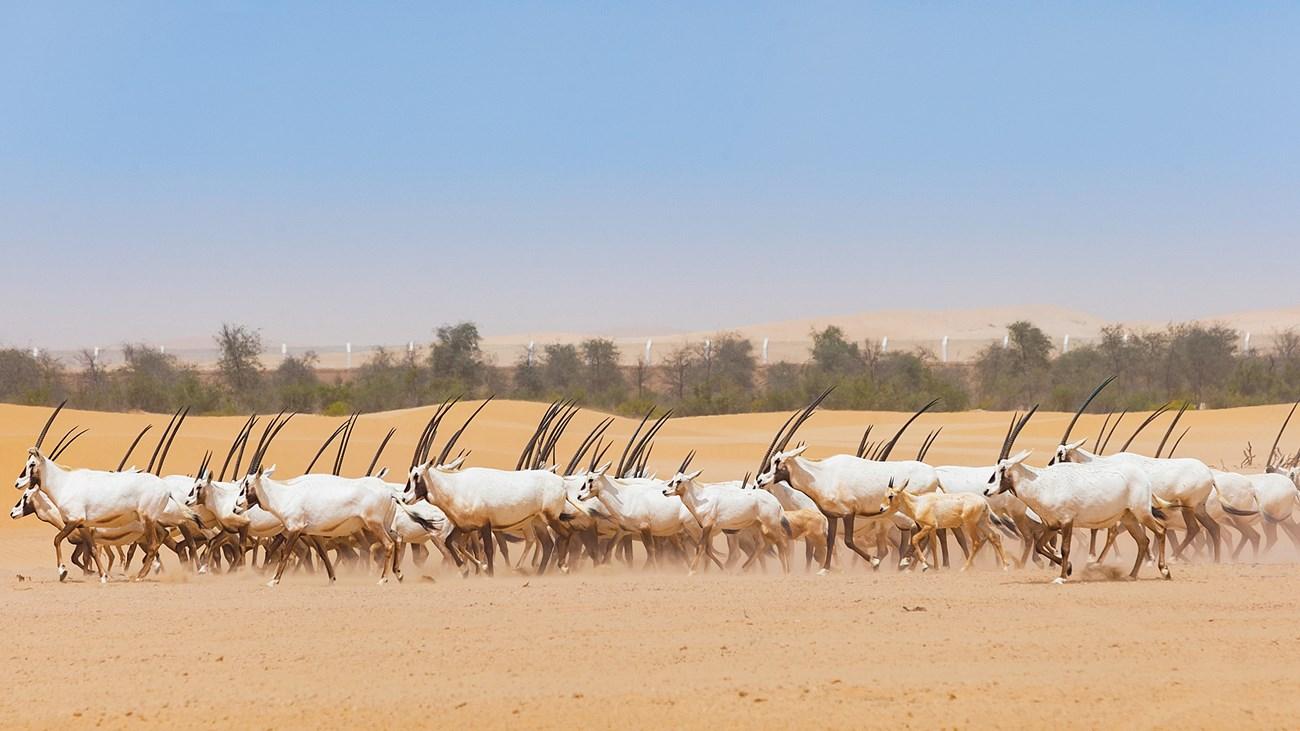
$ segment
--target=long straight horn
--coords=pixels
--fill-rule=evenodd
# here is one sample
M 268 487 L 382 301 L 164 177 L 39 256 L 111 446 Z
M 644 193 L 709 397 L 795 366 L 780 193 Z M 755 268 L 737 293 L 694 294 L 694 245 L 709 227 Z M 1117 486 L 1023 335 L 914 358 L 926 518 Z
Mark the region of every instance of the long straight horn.
M 220 480 L 224 481 L 226 472 L 230 462 L 236 450 L 240 445 L 242 441 L 246 441 L 247 436 L 257 418 L 255 414 L 249 417 L 241 428 L 232 442 L 225 458 L 221 472 Z M 236 466 L 236 474 L 238 474 L 238 469 Z
M 589 467 L 589 471 L 596 470 L 601 461 L 613 445 L 613 441 L 607 442 L 600 438 L 597 443 L 592 455 L 592 458 Z
M 782 439 L 776 448 L 776 452 L 784 451 L 786 447 L 794 436 L 799 428 L 811 417 L 814 412 L 820 405 L 834 390 L 836 386 L 831 386 L 826 389 L 812 402 L 801 412 Z
M 761 474 L 766 470 L 768 463 L 774 452 L 785 431 L 794 421 L 798 417 L 801 412 L 797 411 L 790 415 L 779 430 L 775 434 L 772 440 L 766 450 L 759 466 L 759 473 Z
M 1097 454 L 1102 455 L 1104 454 L 1105 450 L 1123 418 L 1128 414 L 1127 410 L 1124 410 L 1115 421 L 1107 434 L 1106 438 L 1099 447 Z
M 146 472 L 152 473 L 157 459 L 176 420 L 179 416 L 181 409 L 179 409 L 173 415 L 166 426 L 157 443 L 146 468 Z
M 924 461 L 930 449 L 942 431 L 943 427 L 942 426 L 932 432 L 928 439 L 923 445 L 918 454 L 916 461 L 920 462 Z
M 1300 406 L 1300 401 L 1297 401 L 1292 407 L 1288 415 L 1284 421 L 1266 458 L 1266 468 L 1273 468 L 1273 456 L 1276 451 L 1281 438 L 1287 427 L 1298 406 Z
M 241 439 L 232 474 L 232 477 L 238 477 L 241 473 L 241 466 L 244 453 L 257 419 L 255 416 L 250 423 L 248 429 Z M 224 468 L 223 470 L 223 478 L 224 476 Z
M 582 441 L 565 468 L 565 474 L 573 474 L 589 450 L 602 438 L 604 433 L 614 421 L 613 417 L 608 417 L 597 425 Z
M 1191 429 L 1187 427 L 1174 443 L 1169 452 L 1166 458 L 1172 459 L 1178 447 L 1183 439 Z
M 377 464 L 385 448 L 396 432 L 396 428 L 390 428 L 375 453 L 369 465 L 365 474 L 368 477 L 372 475 Z
M 495 398 L 494 394 L 483 401 L 478 407 L 465 421 L 462 425 L 452 436 L 444 447 L 439 456 L 437 464 L 445 464 L 446 460 L 457 441 L 477 415 Z
M 44 439 L 53 423 L 66 404 L 68 399 L 64 399 L 53 411 L 47 419 L 38 436 L 34 446 L 38 449 L 42 446 Z
M 54 459 L 54 456 L 60 449 L 71 434 L 77 430 L 78 426 L 74 425 L 59 439 L 51 450 L 50 455 L 50 459 Z
M 686 456 L 677 470 L 677 474 L 684 474 L 689 467 L 691 462 L 696 454 L 695 450 L 691 450 Z
M 1106 379 L 1097 386 L 1078 408 L 1069 423 L 1062 437 L 1060 444 L 1064 445 L 1068 443 L 1071 432 L 1078 420 L 1098 394 L 1117 378 L 1113 375 Z
M 359 417 L 359 412 L 355 412 L 345 424 L 346 427 L 340 440 L 332 474 L 337 477 L 341 474 L 343 464 L 347 449 L 350 443 L 350 437 L 352 432 Z
M 1155 458 L 1159 459 L 1166 443 L 1183 415 L 1189 407 L 1189 402 L 1184 401 L 1174 418 L 1171 422 L 1160 442 L 1155 454 Z
M 637 445 L 633 448 L 632 453 L 628 460 L 628 468 L 636 467 L 642 470 L 648 457 L 648 453 L 645 459 L 641 459 L 644 452 L 652 446 L 653 440 L 657 433 L 671 416 L 673 411 L 669 410 L 655 421 L 651 427 L 641 438 Z
M 1013 414 L 999 452 L 998 461 L 1000 461 L 1007 458 L 1011 445 L 1012 435 L 1019 420 L 1020 416 L 1018 411 Z
M 1017 424 L 1015 428 L 1012 432 L 1007 447 L 1007 452 L 1003 455 L 1002 459 L 1007 459 L 1010 455 L 1010 450 L 1014 445 L 1024 428 L 1036 412 L 1039 406 L 1035 404 L 1021 419 Z
M 516 465 L 516 470 L 523 470 L 534 461 L 535 450 L 538 443 L 543 436 L 552 419 L 559 413 L 563 401 L 553 401 L 544 412 L 521 452 Z
M 151 429 L 151 425 L 146 425 L 137 435 L 131 443 L 120 461 L 116 471 L 122 472 L 133 451 L 145 434 Z
M 89 431 L 89 428 L 85 428 L 78 432 L 65 442 L 63 442 L 54 450 L 50 456 L 50 460 L 56 460 L 74 443 L 83 435 Z
M 531 466 L 532 469 L 543 469 L 550 464 L 559 440 L 567 429 L 569 425 L 581 409 L 571 401 L 566 411 L 561 414 L 550 429 Z
M 180 416 L 168 440 L 158 461 L 156 474 L 160 476 L 162 475 L 164 464 L 173 443 L 180 429 L 190 410 L 190 406 L 186 406 Z
M 431 429 L 422 447 L 420 456 L 416 463 L 424 463 L 429 461 L 429 456 L 436 438 L 438 430 L 443 420 L 461 399 L 460 394 L 442 403 L 443 404 L 435 414 Z
M 1121 448 L 1121 452 L 1127 452 L 1128 448 L 1140 433 L 1151 423 L 1170 408 L 1171 402 L 1167 402 L 1146 418 L 1139 426 L 1124 444 Z
M 302 474 L 309 474 L 316 463 L 333 441 L 343 433 L 347 426 L 349 420 L 346 420 L 336 428 L 323 443 L 305 469 Z
M 1094 442 L 1094 451 L 1100 450 L 1099 449 L 1107 428 L 1109 426 L 1111 417 L 1113 416 L 1113 412 L 1108 412 L 1108 413 L 1104 421 Z
M 863 458 L 866 451 L 868 440 L 874 425 L 868 425 L 864 431 L 855 454 L 859 458 Z
M 641 421 L 629 439 L 621 455 L 616 468 L 615 475 L 622 476 L 628 465 L 627 460 L 629 454 L 637 442 L 638 437 L 642 429 L 653 414 L 656 408 L 652 406 L 643 417 Z
M 908 427 L 920 416 L 941 401 L 938 397 L 928 403 L 915 413 L 902 425 L 894 436 L 888 443 L 877 460 L 882 461 L 887 460 L 892 450 Z

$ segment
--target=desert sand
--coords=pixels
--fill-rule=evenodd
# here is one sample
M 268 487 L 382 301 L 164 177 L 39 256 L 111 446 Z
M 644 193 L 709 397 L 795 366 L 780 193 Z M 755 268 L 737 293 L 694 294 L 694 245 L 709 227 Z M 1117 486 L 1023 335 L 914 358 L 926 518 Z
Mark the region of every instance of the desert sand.
M 1300 712 L 1299 570 L 1288 551 L 1278 550 L 1258 564 L 1173 565 L 1174 581 L 1161 581 L 1147 568 L 1138 582 L 1114 581 L 1114 571 L 1093 568 L 1066 586 L 1052 586 L 1047 568 L 902 573 L 847 563 L 832 576 L 760 574 L 692 576 L 611 568 L 540 577 L 510 574 L 464 580 L 450 572 L 381 587 L 369 576 L 349 575 L 329 587 L 322 576 L 291 574 L 274 590 L 254 573 L 194 577 L 174 567 L 144 583 L 56 582 L 50 528 L 30 518 L 0 521 L 0 573 L 10 625 L 0 657 L 0 724 L 7 728 L 263 728 L 428 727 L 451 724 L 530 727 L 1088 727 L 1290 727 Z M 707 478 L 726 479 L 751 469 L 784 413 L 676 419 L 663 430 L 652 462 L 663 474 L 693 447 Z M 1188 413 L 1183 423 L 1193 428 L 1178 452 L 1235 467 L 1248 440 L 1263 454 L 1287 406 Z M 913 453 L 929 429 L 946 426 L 929 457 L 935 463 L 986 464 L 994 460 L 1009 414 L 975 412 L 922 416 L 897 452 Z M 111 467 L 143 423 L 160 432 L 166 416 L 66 411 L 52 431 L 55 439 L 74 423 L 92 428 L 61 460 L 76 466 Z M 502 401 L 489 406 L 463 437 L 475 464 L 509 467 L 544 405 Z M 389 425 L 400 428 L 382 463 L 403 471 L 428 409 L 363 416 L 347 466 L 360 471 Z M 866 423 L 892 431 L 907 415 L 821 411 L 802 431 L 814 457 L 853 449 Z M 224 450 L 242 417 L 188 419 L 168 461 L 168 472 L 192 472 L 205 449 Z M 268 458 L 288 474 L 299 472 L 338 419 L 300 415 L 288 426 Z M 48 410 L 0 405 L 0 474 L 13 476 Z M 1069 415 L 1041 413 L 1021 437 L 1041 464 Z M 601 415 L 583 413 L 561 447 L 569 448 Z M 1078 434 L 1095 435 L 1101 417 L 1084 417 Z M 1153 429 L 1136 444 L 1151 450 L 1161 434 Z M 614 432 L 625 437 L 636 422 L 620 418 Z M 132 461 L 143 466 L 153 445 L 148 440 Z

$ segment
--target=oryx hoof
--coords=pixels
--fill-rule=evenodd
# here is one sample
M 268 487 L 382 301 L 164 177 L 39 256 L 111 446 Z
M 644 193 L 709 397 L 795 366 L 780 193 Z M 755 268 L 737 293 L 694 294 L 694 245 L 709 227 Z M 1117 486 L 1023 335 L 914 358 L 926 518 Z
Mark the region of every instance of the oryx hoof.
M 1163 577 L 1167 580 L 1172 579 L 1171 571 L 1166 567 L 1161 569 L 1161 573 Z
M 923 573 L 927 571 L 931 568 L 929 564 L 924 562 L 923 562 L 921 566 L 921 570 Z
M 108 576 L 106 575 L 101 575 L 99 578 L 100 583 L 103 584 L 107 584 L 109 580 Z
M 59 582 L 63 582 L 67 579 L 68 573 L 66 566 L 60 565 L 57 572 Z
M 209 573 L 208 565 L 207 567 L 206 565 L 199 568 L 197 572 L 198 575 L 204 575 Z
M 381 577 L 377 583 L 379 585 L 385 585 L 390 582 L 389 581 L 388 577 Z M 333 580 L 331 580 L 332 584 Z
M 404 577 L 401 573 L 397 573 L 394 575 L 398 582 L 400 583 L 404 581 Z
M 818 571 L 816 575 L 819 576 L 825 576 L 829 575 L 830 571 L 825 568 L 823 568 Z
M 1066 571 L 1066 576 L 1072 576 L 1072 562 L 1067 562 Z
M 904 569 L 910 566 L 912 562 L 910 557 L 903 557 L 899 562 L 898 569 Z
M 568 575 L 570 572 L 570 570 L 568 566 L 564 566 L 559 569 L 560 573 L 564 575 Z
M 870 561 L 873 570 L 878 570 L 881 564 L 881 560 L 877 557 L 873 557 Z
M 279 579 L 273 578 L 265 585 L 271 588 L 275 588 L 279 583 Z
M 1053 584 L 1062 585 L 1066 583 L 1066 579 L 1063 577 L 1056 577 L 1052 582 Z

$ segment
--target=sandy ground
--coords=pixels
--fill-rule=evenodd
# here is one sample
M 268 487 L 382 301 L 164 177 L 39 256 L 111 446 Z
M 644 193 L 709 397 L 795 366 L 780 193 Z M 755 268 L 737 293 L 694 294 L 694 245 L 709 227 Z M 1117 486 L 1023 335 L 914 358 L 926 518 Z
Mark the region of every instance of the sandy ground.
M 1259 565 L 1173 565 L 1174 580 L 1115 581 L 1104 569 L 1084 572 L 1079 582 L 1053 587 L 1048 570 L 905 573 L 849 565 L 830 577 L 653 573 L 605 569 L 566 576 L 422 579 L 412 570 L 404 584 L 375 587 L 372 577 L 351 574 L 330 588 L 322 577 L 296 573 L 272 590 L 257 575 L 190 576 L 174 568 L 144 583 L 55 582 L 50 528 L 31 519 L 0 521 L 0 586 L 11 622 L 0 657 L 0 727 L 245 728 L 425 727 L 446 724 L 540 727 L 1026 727 L 1292 727 L 1299 712 L 1300 568 L 1278 552 Z M 677 420 L 665 428 L 655 463 L 665 473 L 692 446 L 708 474 L 720 480 L 750 468 L 783 415 L 766 414 Z M 1285 406 L 1187 414 L 1192 430 L 1179 453 L 1235 465 L 1248 439 L 1263 453 Z M 969 413 L 924 416 L 899 453 L 913 452 L 928 429 L 946 424 L 931 461 L 977 464 L 993 460 L 1007 414 Z M 465 436 L 476 464 L 510 464 L 542 406 L 506 402 L 490 406 Z M 141 424 L 165 417 L 65 412 L 53 438 L 75 422 L 93 428 L 62 460 L 84 466 L 112 465 Z M 362 469 L 389 423 L 402 429 L 385 463 L 402 470 L 426 410 L 365 417 L 359 424 L 349 465 Z M 864 423 L 893 428 L 903 415 L 836 412 L 815 416 L 804 434 L 819 455 L 853 448 Z M 0 406 L 0 475 L 14 475 L 47 410 Z M 190 419 L 176 444 L 168 471 L 192 471 L 203 451 L 231 438 L 240 418 Z M 339 420 L 299 416 L 270 456 L 292 475 Z M 1067 416 L 1047 413 L 1023 437 L 1041 462 Z M 1100 424 L 1088 418 L 1080 430 L 1090 436 Z

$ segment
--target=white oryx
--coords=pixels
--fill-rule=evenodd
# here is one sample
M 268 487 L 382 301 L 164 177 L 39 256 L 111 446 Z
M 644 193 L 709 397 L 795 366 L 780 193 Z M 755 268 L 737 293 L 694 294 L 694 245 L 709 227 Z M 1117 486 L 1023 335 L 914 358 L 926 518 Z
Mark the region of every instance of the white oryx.
M 780 503 L 771 493 L 760 490 L 743 489 L 741 482 L 701 483 L 696 480 L 702 471 L 686 472 L 694 455 L 693 450 L 668 482 L 663 492 L 664 497 L 678 497 L 698 523 L 702 531 L 698 549 L 688 568 L 693 574 L 701 557 L 706 554 L 716 563 L 721 565 L 713 551 L 712 538 L 714 530 L 739 531 L 757 527 L 764 542 L 742 568 L 748 568 L 762 553 L 769 544 L 776 547 L 784 572 L 789 573 L 789 542 L 792 537 L 790 523 L 785 517 Z
M 333 567 L 321 539 L 346 537 L 361 533 L 384 550 L 380 584 L 387 582 L 394 546 L 391 529 L 395 507 L 392 492 L 382 481 L 372 477 L 345 478 L 330 474 L 309 474 L 283 482 L 271 479 L 276 467 L 263 468 L 262 461 L 272 441 L 291 417 L 287 417 L 280 421 L 273 420 L 267 426 L 250 462 L 249 471 L 242 481 L 234 510 L 235 514 L 243 514 L 253 507 L 260 507 L 275 516 L 283 526 L 284 543 L 277 571 L 267 585 L 276 586 L 299 539 L 305 537 L 325 565 L 331 584 L 335 579 Z
M 1073 570 L 1069 559 L 1073 530 L 1077 528 L 1109 528 L 1118 523 L 1128 530 L 1139 547 L 1130 576 L 1136 578 L 1147 553 L 1148 540 L 1143 527 L 1155 533 L 1157 562 L 1161 574 L 1167 579 L 1171 576 L 1164 560 L 1165 528 L 1152 504 L 1151 482 L 1144 472 L 1125 462 L 1079 463 L 1059 463 L 1039 470 L 1024 464 L 1031 451 L 1025 450 L 1012 457 L 1008 454 L 1020 432 L 1036 411 L 1036 405 L 1016 424 L 1003 446 L 995 472 L 988 479 L 987 497 L 1009 491 L 1025 502 L 1046 526 L 1061 531 L 1060 575 L 1054 583 L 1064 583 Z
M 828 394 L 828 389 L 801 412 L 786 422 L 769 447 L 757 483 L 761 488 L 781 480 L 808 496 L 828 518 L 827 551 L 819 574 L 829 572 L 838 520 L 843 522 L 845 545 L 875 567 L 879 563 L 857 545 L 854 538 L 854 523 L 858 516 L 874 519 L 887 518 L 880 508 L 891 481 L 908 485 L 909 492 L 922 494 L 939 489 L 938 477 L 933 467 L 915 460 L 893 462 L 863 458 L 847 454 L 836 455 L 822 460 L 813 460 L 802 457 L 807 445 L 801 445 L 792 450 L 782 451 L 799 427 Z M 892 447 L 909 424 L 937 402 L 933 401 L 911 416 L 887 446 Z M 908 553 L 904 544 L 909 537 L 905 531 L 899 545 L 901 566 L 906 564 Z M 888 448 L 880 456 L 888 457 Z

